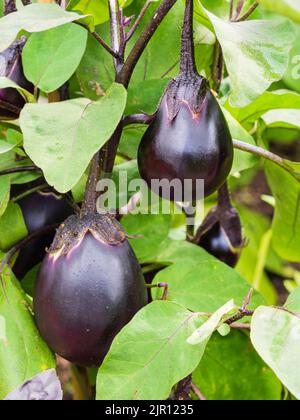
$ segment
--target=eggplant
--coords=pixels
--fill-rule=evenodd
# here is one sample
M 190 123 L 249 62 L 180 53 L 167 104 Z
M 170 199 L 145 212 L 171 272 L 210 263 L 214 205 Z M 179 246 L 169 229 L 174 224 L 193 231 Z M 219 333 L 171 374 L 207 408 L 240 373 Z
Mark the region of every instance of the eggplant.
M 107 353 L 116 334 L 130 321 L 137 311 L 147 303 L 147 293 L 145 283 L 140 266 L 121 226 L 114 218 L 108 215 L 98 215 L 88 214 L 83 217 L 73 216 L 66 220 L 59 229 L 48 254 L 43 261 L 38 277 L 34 299 L 34 310 L 37 324 L 41 334 L 49 345 L 56 353 L 75 364 L 82 366 L 99 366 Z
M 22 211 L 24 220 L 27 228 L 28 234 L 31 234 L 50 225 L 58 224 L 62 223 L 65 219 L 73 213 L 72 209 L 68 203 L 64 200 L 51 193 L 44 193 L 36 192 L 18 201 Z M 50 246 L 55 235 L 55 227 L 53 231 L 43 235 L 31 241 L 22 248 L 13 267 L 13 272 L 19 280 L 22 280 L 29 270 L 42 261 L 46 252 L 46 248 Z
M 167 199 L 178 201 L 191 202 L 213 194 L 224 184 L 231 170 L 233 161 L 233 141 L 227 123 L 217 100 L 209 87 L 208 81 L 197 72 L 194 55 L 193 30 L 192 16 L 193 12 L 193 0 L 188 0 L 186 4 L 186 11 L 182 35 L 181 68 L 180 74 L 169 83 L 163 96 L 157 111 L 141 141 L 138 152 L 138 165 L 141 176 L 155 193 Z M 181 188 L 176 191 L 172 188 L 162 188 L 157 181 L 162 182 L 166 180 L 171 183 L 176 180 L 180 181 Z M 204 180 L 204 193 L 202 186 L 201 180 Z
M 33 94 L 34 92 L 34 86 L 26 78 L 23 71 L 22 60 L 22 51 L 26 42 L 26 38 L 23 36 L 11 45 L 10 47 L 0 54 L 0 77 L 4 77 L 8 78 L 24 89 Z M 14 120 L 18 118 L 22 109 L 26 102 L 23 96 L 19 93 L 17 89 L 11 88 L 0 89 L 0 120 Z

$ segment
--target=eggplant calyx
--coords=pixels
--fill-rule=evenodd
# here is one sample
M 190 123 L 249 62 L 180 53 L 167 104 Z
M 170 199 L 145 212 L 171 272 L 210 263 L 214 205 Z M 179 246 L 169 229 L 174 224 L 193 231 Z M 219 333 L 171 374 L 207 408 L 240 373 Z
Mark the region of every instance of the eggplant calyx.
M 4 67 L 0 69 L 0 76 L 4 76 L 9 77 L 10 72 L 16 61 L 20 56 L 22 52 L 27 40 L 25 36 L 22 36 L 16 41 L 7 49 L 0 54 L 5 58 L 5 62 L 6 62 Z
M 205 102 L 206 95 L 209 88 L 209 82 L 203 77 L 195 73 L 181 73 L 169 83 L 165 93 L 168 110 L 169 120 L 173 121 L 177 115 L 183 103 L 187 103 L 192 113 L 196 115 L 200 114 L 202 108 Z
M 97 240 L 107 245 L 114 246 L 120 245 L 122 243 L 127 240 L 126 234 L 119 223 L 117 222 L 115 218 L 107 214 L 103 215 L 95 214 L 88 214 L 82 217 L 75 215 L 70 216 L 58 229 L 53 242 L 48 252 L 51 254 L 59 254 L 59 256 L 67 256 L 72 249 L 79 245 L 87 233 L 91 233 Z
M 217 206 L 210 211 L 204 220 L 197 233 L 193 241 L 193 243 L 199 244 L 204 236 L 210 231 L 218 224 L 228 239 L 228 243 L 232 251 L 236 253 L 240 252 L 245 245 L 245 240 L 242 235 L 242 228 L 240 218 L 238 213 L 236 209 L 232 206 L 225 211 Z

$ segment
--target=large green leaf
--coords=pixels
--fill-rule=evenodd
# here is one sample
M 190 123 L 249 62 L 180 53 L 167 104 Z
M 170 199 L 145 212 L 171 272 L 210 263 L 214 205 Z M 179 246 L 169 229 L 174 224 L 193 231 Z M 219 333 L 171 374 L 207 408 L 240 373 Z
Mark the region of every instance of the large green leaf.
M 268 181 L 269 183 L 276 201 L 275 215 L 273 223 L 273 246 L 276 251 L 282 258 L 292 262 L 300 262 L 300 183 L 291 175 L 282 169 L 271 163 L 266 163 L 266 170 Z
M 281 15 L 286 16 L 298 23 L 300 23 L 300 4 L 298 0 L 275 0 L 277 1 L 271 0 L 258 0 L 262 5 L 268 9 Z
M 165 282 L 169 284 L 168 299 L 184 306 L 194 311 L 209 312 L 214 312 L 232 298 L 239 307 L 252 286 L 237 272 L 210 255 L 201 248 L 183 241 L 165 241 L 160 246 L 156 261 L 162 264 L 170 265 L 169 267 L 159 272 L 153 281 L 153 285 L 161 282 Z M 255 294 L 252 301 L 252 307 L 256 307 L 264 302 L 263 298 L 259 295 Z M 162 292 L 160 289 L 152 289 L 153 298 L 159 298 Z
M 69 22 L 68 24 L 42 32 L 32 34 L 25 46 L 22 57 L 25 75 L 33 84 L 45 92 L 52 92 L 61 86 L 70 78 L 77 68 L 83 56 L 86 47 L 88 32 L 82 27 Z
M 240 123 L 253 122 L 260 118 L 264 114 L 271 110 L 278 109 L 300 109 L 300 95 L 294 92 L 290 91 L 280 91 L 266 92 L 249 105 L 243 108 L 234 108 L 227 104 L 226 103 L 226 107 L 230 112 Z
M 0 30 L 1 34 L 0 45 L 0 51 L 7 49 L 17 36 L 21 30 L 24 30 L 31 33 L 44 31 L 70 22 L 77 21 L 86 17 L 73 12 L 67 12 L 55 4 L 33 4 L 20 9 L 18 12 L 12 13 L 0 19 Z
M 279 309 L 268 307 L 260 307 L 256 310 L 252 319 L 251 328 L 251 340 L 256 350 L 262 358 L 273 370 L 282 382 L 294 396 L 300 399 L 300 354 L 299 350 L 300 346 L 300 315 L 295 315 L 283 309 Z
M 133 319 L 116 337 L 108 354 L 98 372 L 97 385 L 97 399 L 122 400 L 163 400 L 169 396 L 172 388 L 175 384 L 194 370 L 201 359 L 205 348 L 206 342 L 196 346 L 188 345 L 187 339 L 197 327 L 203 323 L 203 318 L 196 313 L 192 313 L 180 306 L 170 302 L 161 301 L 152 303 L 141 310 Z
M 263 115 L 263 119 L 268 127 L 273 128 L 279 127 L 284 128 L 289 128 L 300 129 L 300 109 L 279 109 L 277 110 L 272 110 Z
M 67 101 L 60 103 L 26 105 L 20 116 L 20 122 L 24 137 L 24 146 L 27 153 L 38 167 L 42 169 L 49 184 L 55 187 L 58 191 L 63 193 L 72 189 L 80 179 L 93 156 L 108 140 L 114 131 L 122 116 L 126 103 L 126 90 L 120 84 L 113 84 L 104 96 L 96 102 L 84 98 Z
M 204 355 L 199 365 L 193 374 L 193 381 L 203 393 L 208 400 L 280 400 L 282 389 L 281 383 L 256 353 L 250 343 L 247 334 L 239 331 L 233 331 L 226 337 L 222 337 L 216 333 L 208 344 Z
M 288 20 L 282 21 L 273 20 L 249 21 L 237 23 L 226 22 L 208 11 L 205 12 L 213 26 L 217 37 L 222 47 L 225 61 L 231 83 L 232 91 L 230 97 L 230 103 L 236 107 L 244 107 L 252 102 L 267 89 L 273 82 L 281 79 L 287 69 L 289 58 L 289 53 L 293 45 L 295 31 L 293 26 Z
M 24 293 L 21 288 L 19 283 L 12 274 L 8 268 L 0 277 L 1 281 L 0 290 L 0 399 L 2 399 L 13 390 L 21 385 L 26 381 L 42 371 L 55 367 L 55 360 L 51 352 L 41 338 L 36 327 Z
M 300 25 L 298 25 L 297 28 L 297 37 L 296 39 L 290 55 L 290 61 L 286 74 L 285 74 L 283 79 L 285 84 L 291 89 L 293 89 L 300 93 Z
M 285 307 L 289 310 L 297 313 L 300 314 L 300 287 L 297 287 L 289 296 L 286 303 Z

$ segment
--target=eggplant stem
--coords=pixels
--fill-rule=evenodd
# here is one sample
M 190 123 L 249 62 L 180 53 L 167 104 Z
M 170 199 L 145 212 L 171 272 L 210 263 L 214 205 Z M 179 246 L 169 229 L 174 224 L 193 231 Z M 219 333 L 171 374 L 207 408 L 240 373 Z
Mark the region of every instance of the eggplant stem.
M 126 42 L 127 42 L 131 39 L 139 25 L 140 24 L 148 9 L 153 0 L 147 0 L 144 5 L 139 15 L 135 21 L 132 27 L 126 35 Z
M 125 127 L 129 125 L 138 124 L 142 124 L 149 125 L 154 120 L 155 116 L 155 114 L 151 115 L 143 114 L 132 114 L 124 117 L 122 121 L 123 127 Z
M 197 73 L 194 50 L 193 22 L 193 0 L 186 0 L 183 28 L 181 38 L 181 49 L 180 70 L 182 74 L 192 74 Z
M 101 155 L 100 151 L 95 154 L 93 158 L 90 166 L 90 170 L 88 179 L 85 193 L 84 202 L 81 209 L 81 217 L 82 217 L 88 214 L 95 214 L 97 211 L 97 185 L 99 180 L 101 165 L 100 166 Z
M 248 19 L 248 17 L 250 17 L 257 8 L 259 5 L 259 3 L 257 2 L 255 2 L 244 15 L 235 19 L 234 22 L 239 23 L 237 22 L 242 22 Z
M 5 0 L 4 15 L 8 15 L 9 14 L 17 11 L 16 4 L 15 0 Z
M 11 174 L 26 172 L 38 172 L 42 171 L 37 167 L 32 165 L 31 166 L 27 166 L 11 168 L 0 171 L 0 176 L 3 176 Z
M 118 59 L 120 57 L 118 53 L 113 50 L 96 32 L 92 32 L 91 34 L 101 46 L 105 48 L 105 50 L 111 54 L 115 59 Z

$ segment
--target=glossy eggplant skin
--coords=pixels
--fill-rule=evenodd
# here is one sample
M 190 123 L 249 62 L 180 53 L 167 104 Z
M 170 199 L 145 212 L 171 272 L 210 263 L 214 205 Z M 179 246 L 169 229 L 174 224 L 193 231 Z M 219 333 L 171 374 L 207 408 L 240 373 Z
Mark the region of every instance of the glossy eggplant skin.
M 72 209 L 65 200 L 57 198 L 52 194 L 34 193 L 18 201 L 22 211 L 24 220 L 27 228 L 28 234 L 31 234 L 49 225 L 62 223 L 66 218 L 72 214 Z M 13 269 L 14 273 L 19 280 L 23 279 L 27 272 L 43 260 L 46 252 L 46 248 L 50 246 L 55 234 L 55 228 L 53 231 L 48 234 L 43 235 L 23 246 L 14 265 Z
M 235 252 L 231 249 L 229 241 L 226 234 L 218 222 L 205 234 L 202 237 L 199 243 L 199 245 L 212 255 L 229 266 L 233 268 L 237 265 L 239 258 L 239 252 Z
M 0 76 L 8 78 L 29 92 L 33 94 L 34 90 L 34 86 L 28 81 L 24 75 L 21 55 L 24 44 L 25 46 L 26 39 L 23 37 L 10 46 L 9 48 L 0 54 Z M 22 95 L 14 88 L 5 88 L 0 90 L 0 120 L 14 120 L 18 118 L 20 113 L 26 102 Z
M 195 115 L 187 101 L 181 100 L 179 111 L 173 120 L 169 118 L 167 94 L 164 96 L 157 112 L 156 117 L 145 133 L 140 144 L 138 155 L 138 162 L 141 176 L 151 188 L 151 179 L 166 179 L 170 181 L 177 179 L 183 181 L 190 178 L 193 182 L 192 189 L 184 192 L 194 200 L 201 198 L 201 190 L 196 189 L 196 180 L 204 179 L 204 197 L 211 195 L 224 183 L 230 172 L 233 160 L 233 146 L 231 136 L 223 114 L 215 98 L 209 89 L 207 89 L 200 112 Z M 154 192 L 167 198 L 161 190 Z M 171 201 L 175 196 L 171 194 Z
M 52 349 L 61 356 L 72 362 L 81 366 L 96 366 L 100 364 L 108 351 L 113 339 L 123 326 L 128 323 L 137 311 L 147 303 L 147 295 L 144 279 L 138 262 L 127 240 L 117 245 L 112 246 L 97 240 L 89 231 L 79 244 L 66 255 L 48 254 L 44 260 L 38 278 L 34 301 L 34 308 L 37 324 L 43 337 Z

